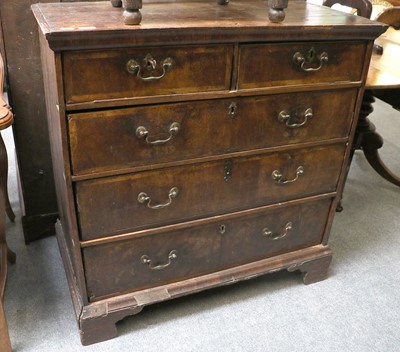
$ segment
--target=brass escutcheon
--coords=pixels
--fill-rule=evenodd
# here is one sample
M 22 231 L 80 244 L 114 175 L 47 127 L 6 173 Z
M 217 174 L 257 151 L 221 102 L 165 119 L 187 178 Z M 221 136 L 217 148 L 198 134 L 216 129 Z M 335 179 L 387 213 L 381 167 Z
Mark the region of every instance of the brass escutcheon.
M 224 169 L 224 179 L 225 181 L 229 181 L 231 179 L 233 172 L 233 162 L 232 160 L 228 160 L 225 162 Z
M 218 229 L 218 232 L 221 234 L 225 234 L 226 230 L 226 226 L 225 224 L 221 224 Z
M 229 105 L 228 109 L 228 113 L 229 117 L 233 119 L 234 118 L 236 117 L 237 113 L 237 104 L 234 102 L 233 102 Z

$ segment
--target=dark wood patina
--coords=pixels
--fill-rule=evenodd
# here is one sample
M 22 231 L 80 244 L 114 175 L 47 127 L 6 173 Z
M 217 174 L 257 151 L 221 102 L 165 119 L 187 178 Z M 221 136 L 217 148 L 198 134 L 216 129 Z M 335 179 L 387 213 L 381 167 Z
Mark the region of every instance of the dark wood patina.
M 236 0 L 222 8 L 204 1 L 175 1 L 173 17 L 168 2 L 147 3 L 142 10 L 144 21 L 138 26 L 126 26 L 120 21 L 119 10 L 106 3 L 34 4 L 33 10 L 39 24 L 51 145 L 60 216 L 57 231 L 83 344 L 109 339 L 117 334 L 115 323 L 126 316 L 136 314 L 147 305 L 279 270 L 302 271 L 306 284 L 325 279 L 332 255 L 327 242 L 337 202 L 343 183 L 374 38 L 386 29 L 383 25 L 301 1 L 290 3 L 284 23 L 272 24 L 265 15 L 266 0 Z

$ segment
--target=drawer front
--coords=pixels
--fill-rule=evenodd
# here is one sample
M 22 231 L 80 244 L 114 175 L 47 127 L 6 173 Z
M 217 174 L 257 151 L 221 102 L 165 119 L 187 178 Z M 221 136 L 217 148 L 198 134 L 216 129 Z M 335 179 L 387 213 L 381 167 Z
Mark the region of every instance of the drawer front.
M 356 90 L 348 89 L 320 92 L 311 92 L 254 97 L 229 99 L 149 106 L 69 115 L 70 144 L 73 173 L 77 175 L 144 165 L 150 165 L 240 151 L 341 137 L 346 137 L 349 132 L 351 119 L 354 109 Z
M 361 81 L 363 61 L 359 59 L 365 57 L 366 45 L 361 43 L 347 42 L 317 42 L 315 43 L 257 44 L 243 45 L 240 50 L 239 79 L 238 85 L 239 89 L 243 89 L 316 83 L 330 83 L 354 81 Z
M 66 52 L 63 57 L 63 66 L 65 81 L 65 94 L 67 103 L 75 103 L 88 102 L 111 99 L 177 94 L 204 91 L 221 91 L 230 89 L 233 50 L 231 45 L 218 45 L 220 46 L 192 47 L 155 47 L 136 49 L 114 50 L 87 52 Z
M 331 202 L 330 198 L 316 202 L 277 209 L 227 220 L 215 221 L 206 225 L 179 230 L 86 248 L 83 251 L 88 292 L 91 300 L 101 297 L 133 290 L 140 290 L 190 278 L 277 255 L 315 245 L 320 244 Z
M 268 154 L 176 167 L 106 178 L 77 182 L 76 193 L 82 239 L 87 240 L 150 227 L 154 227 L 216 214 L 226 213 L 306 196 L 335 191 L 344 156 L 345 146 L 341 144 L 332 146 L 302 149 L 272 154 Z

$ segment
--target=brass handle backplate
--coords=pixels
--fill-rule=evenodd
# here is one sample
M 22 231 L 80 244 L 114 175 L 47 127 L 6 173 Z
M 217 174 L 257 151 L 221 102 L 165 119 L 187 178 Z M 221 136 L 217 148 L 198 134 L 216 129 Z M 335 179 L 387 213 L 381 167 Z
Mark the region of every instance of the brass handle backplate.
M 283 178 L 283 174 L 278 170 L 274 170 L 271 175 L 272 179 L 276 181 L 279 184 L 287 184 L 292 183 L 298 180 L 299 176 L 302 176 L 300 175 L 304 174 L 304 170 L 303 166 L 299 166 L 296 170 L 296 174 L 295 178 L 288 180 L 284 180 Z
M 178 258 L 176 249 L 169 252 L 167 263 L 158 265 L 154 265 L 151 259 L 147 255 L 143 255 L 141 258 L 141 263 L 144 264 L 148 265 L 151 270 L 158 270 L 163 269 L 171 265 L 172 261 Z
M 170 141 L 173 137 L 175 135 L 179 132 L 181 126 L 179 122 L 174 122 L 170 125 L 169 129 L 169 133 L 167 137 L 163 139 L 157 139 L 157 135 L 156 137 L 151 137 L 149 132 L 147 128 L 143 126 L 139 126 L 136 130 L 136 136 L 139 138 L 145 138 L 146 143 L 153 145 L 157 145 L 164 144 Z
M 293 229 L 293 227 L 292 222 L 288 222 L 285 226 L 281 234 L 274 234 L 272 231 L 267 228 L 264 228 L 262 231 L 262 235 L 267 237 L 273 240 L 277 240 L 283 238 L 287 235 L 289 231 Z
M 328 63 L 329 58 L 327 52 L 322 52 L 321 54 L 317 55 L 314 48 L 311 48 L 305 56 L 301 52 L 296 52 L 293 57 L 293 61 L 296 65 L 300 66 L 301 70 L 307 72 L 311 72 L 318 71 L 322 68 L 324 64 Z
M 157 68 L 157 61 L 150 55 L 152 54 L 147 54 L 143 60 L 142 66 L 136 59 L 131 59 L 127 62 L 126 67 L 127 71 L 131 74 L 135 75 L 139 78 L 144 81 L 155 81 L 159 80 L 165 76 L 167 72 L 172 68 L 173 64 L 173 60 L 169 57 L 165 58 L 162 63 L 162 74 L 157 76 L 143 76 L 141 72 L 145 70 L 150 71 L 155 71 Z
M 304 114 L 304 118 L 303 122 L 299 123 L 293 122 L 293 120 L 297 120 L 295 115 L 294 117 L 288 113 L 284 110 L 280 112 L 278 116 L 278 120 L 281 122 L 285 122 L 286 126 L 290 128 L 299 128 L 303 126 L 307 123 L 309 119 L 313 117 L 313 112 L 311 108 L 309 108 L 305 110 Z
M 170 189 L 168 196 L 168 201 L 164 203 L 155 205 L 151 205 L 151 198 L 144 192 L 140 192 L 138 195 L 137 199 L 139 203 L 143 204 L 147 204 L 147 207 L 151 209 L 156 210 L 164 208 L 172 204 L 172 199 L 177 197 L 179 191 L 177 187 L 174 187 Z

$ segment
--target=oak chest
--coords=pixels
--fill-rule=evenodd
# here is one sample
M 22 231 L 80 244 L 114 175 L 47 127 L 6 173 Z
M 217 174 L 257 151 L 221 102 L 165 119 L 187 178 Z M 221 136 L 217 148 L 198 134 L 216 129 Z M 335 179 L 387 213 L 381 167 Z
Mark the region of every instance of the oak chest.
M 342 186 L 374 37 L 385 31 L 383 25 L 304 2 L 290 2 L 284 23 L 269 24 L 266 1 L 256 0 L 233 0 L 228 6 L 218 7 L 211 1 L 181 1 L 172 3 L 148 3 L 143 9 L 143 23 L 129 28 L 121 23 L 120 12 L 107 2 L 37 4 L 32 7 L 41 29 L 41 43 L 51 144 L 61 218 L 56 227 L 83 343 L 89 344 L 116 336 L 115 323 L 126 316 L 137 313 L 146 305 L 278 270 L 303 271 L 305 284 L 325 279 L 332 255 L 327 243 L 337 201 Z

